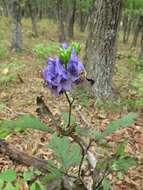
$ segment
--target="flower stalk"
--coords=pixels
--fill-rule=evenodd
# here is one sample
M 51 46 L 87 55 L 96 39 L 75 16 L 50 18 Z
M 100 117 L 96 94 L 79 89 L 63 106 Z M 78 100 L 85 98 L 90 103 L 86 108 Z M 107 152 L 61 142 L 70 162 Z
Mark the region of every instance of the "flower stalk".
M 66 91 L 65 94 L 67 101 L 69 105 L 69 114 L 68 121 L 67 128 L 69 128 L 71 124 L 71 118 L 72 110 L 72 106 L 74 102 L 74 98 L 71 100 Z

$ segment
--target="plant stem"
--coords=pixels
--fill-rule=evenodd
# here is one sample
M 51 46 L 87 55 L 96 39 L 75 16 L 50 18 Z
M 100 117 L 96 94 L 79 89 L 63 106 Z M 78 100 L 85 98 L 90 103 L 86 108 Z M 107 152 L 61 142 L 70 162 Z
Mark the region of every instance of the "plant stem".
M 79 167 L 78 173 L 79 179 L 80 177 L 81 171 L 83 163 L 85 156 L 87 153 L 92 143 L 92 141 L 90 141 L 88 146 L 87 147 L 85 151 L 83 147 L 82 152 L 82 156 Z
M 71 121 L 71 117 L 72 107 L 74 100 L 74 99 L 71 101 L 67 93 L 65 91 L 65 95 L 67 99 L 69 106 L 69 115 L 67 127 L 70 127 Z

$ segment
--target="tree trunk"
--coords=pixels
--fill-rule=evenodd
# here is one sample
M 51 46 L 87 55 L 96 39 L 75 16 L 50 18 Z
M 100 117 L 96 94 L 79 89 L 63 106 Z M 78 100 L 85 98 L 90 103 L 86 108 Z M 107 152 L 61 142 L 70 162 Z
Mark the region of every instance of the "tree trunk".
M 116 50 L 116 46 L 117 30 L 120 22 L 122 6 L 123 1 L 121 0 L 107 0 L 109 1 L 101 0 L 97 0 L 94 5 L 95 7 L 93 14 L 91 17 L 90 26 L 90 30 L 86 44 L 86 54 L 85 58 L 86 64 L 86 69 L 89 76 L 89 78 L 94 78 L 95 82 L 92 88 L 92 94 L 94 97 L 101 98 L 107 98 L 112 96 L 113 95 L 112 86 L 112 73 L 115 62 Z
M 143 16 L 141 16 L 143 15 L 139 16 L 136 26 L 135 30 L 134 31 L 134 35 L 133 39 L 132 46 L 136 46 L 137 44 L 138 38 L 143 26 Z
M 64 19 L 64 15 L 63 4 L 63 0 L 57 0 L 57 5 L 58 19 L 58 26 L 59 38 L 59 42 L 64 42 L 65 40 L 65 32 Z
M 11 8 L 12 24 L 12 41 L 11 46 L 12 50 L 17 51 L 23 50 L 22 49 L 22 38 L 21 23 L 21 9 L 20 2 L 17 0 L 11 0 Z
M 127 35 L 128 25 L 128 16 L 126 15 L 124 15 L 123 20 L 123 43 L 126 43 L 127 39 Z
M 37 28 L 37 24 L 36 9 L 36 1 L 34 0 L 29 0 L 28 2 L 28 6 L 31 19 L 32 25 L 32 32 L 34 37 L 37 37 L 38 35 Z
M 132 18 L 130 17 L 128 21 L 128 26 L 127 31 L 126 42 L 130 41 L 129 40 L 131 30 L 132 24 Z
M 8 17 L 9 15 L 10 17 L 9 5 L 9 1 L 7 0 L 2 0 L 2 5 L 4 12 L 4 16 Z
M 68 14 L 67 27 L 67 33 L 69 38 L 73 38 L 74 34 L 74 24 L 75 20 L 76 6 L 76 0 L 72 0 L 69 4 L 68 10 Z
M 141 40 L 141 48 L 139 56 L 139 59 L 143 61 L 143 29 L 142 27 Z

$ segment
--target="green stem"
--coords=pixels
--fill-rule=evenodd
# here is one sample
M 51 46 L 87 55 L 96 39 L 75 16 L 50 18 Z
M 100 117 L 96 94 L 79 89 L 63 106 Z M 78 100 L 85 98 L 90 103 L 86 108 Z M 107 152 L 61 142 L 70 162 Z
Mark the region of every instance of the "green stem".
M 69 106 L 69 115 L 67 127 L 70 127 L 71 121 L 72 106 L 74 101 L 74 99 L 71 101 L 67 93 L 65 91 L 65 95 L 67 99 Z

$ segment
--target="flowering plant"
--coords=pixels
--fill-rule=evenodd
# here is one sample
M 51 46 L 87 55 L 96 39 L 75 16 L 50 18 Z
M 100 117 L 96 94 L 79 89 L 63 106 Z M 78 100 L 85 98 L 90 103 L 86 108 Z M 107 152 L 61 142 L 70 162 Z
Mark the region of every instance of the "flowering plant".
M 47 161 L 37 158 L 32 158 L 28 164 L 32 161 L 32 166 L 33 166 L 42 172 L 37 174 L 34 183 L 33 180 L 33 176 L 28 183 L 33 185 L 31 185 L 30 189 L 33 189 L 33 186 L 37 189 L 42 190 L 46 189 L 51 190 L 60 189 L 65 190 L 75 190 L 79 189 L 90 190 L 101 190 L 99 189 L 107 190 L 111 189 L 112 183 L 109 179 L 109 175 L 113 174 L 122 180 L 125 172 L 131 167 L 136 165 L 137 161 L 135 158 L 126 155 L 125 148 L 128 141 L 126 140 L 120 143 L 116 150 L 114 150 L 114 154 L 110 154 L 110 150 L 108 149 L 102 158 L 100 152 L 98 153 L 97 147 L 102 148 L 102 147 L 107 148 L 108 144 L 106 137 L 112 134 L 117 130 L 121 128 L 131 126 L 138 115 L 135 113 L 130 113 L 122 118 L 112 122 L 102 131 L 96 131 L 94 126 L 88 122 L 86 120 L 80 109 L 81 106 L 75 105 L 77 113 L 84 124 L 84 126 L 76 122 L 76 118 L 72 114 L 72 108 L 75 98 L 72 98 L 67 91 L 71 91 L 72 87 L 77 84 L 77 82 L 80 78 L 82 73 L 86 74 L 83 64 L 79 61 L 78 56 L 80 49 L 80 45 L 77 43 L 73 43 L 69 47 L 65 42 L 59 50 L 59 57 L 55 59 L 49 57 L 47 67 L 43 70 L 43 75 L 47 85 L 50 90 L 54 95 L 58 96 L 62 93 L 65 94 L 69 107 L 68 112 L 63 112 L 62 117 L 65 122 L 61 122 L 60 116 L 56 117 L 51 110 L 46 104 L 42 96 L 38 96 L 36 100 L 37 106 L 36 112 L 37 112 L 40 119 L 45 119 L 45 115 L 51 118 L 51 125 L 47 125 L 32 116 L 22 116 L 16 120 L 6 120 L 1 123 L 1 128 L 9 127 L 11 129 L 15 128 L 15 127 L 24 129 L 26 128 L 30 128 L 50 133 L 52 136 L 46 147 L 52 150 L 54 155 L 52 159 Z M 10 174 L 8 172 L 0 174 L 0 180 L 3 176 L 4 181 L 2 185 L 5 190 L 5 182 L 8 182 L 8 188 L 13 190 L 13 185 L 15 182 L 16 178 L 10 179 L 10 182 L 5 180 L 5 175 Z M 16 155 L 23 160 L 28 160 L 25 154 L 20 157 L 20 154 L 16 151 Z M 15 153 L 11 154 L 11 149 L 9 152 L 11 158 L 17 159 Z M 1 145 L 5 144 L 8 147 L 7 143 L 0 142 Z M 40 179 L 41 184 L 37 183 L 37 179 Z M 2 149 L 5 154 L 5 150 L 3 147 Z M 40 184 L 44 185 L 43 189 Z
M 44 79 L 48 87 L 55 96 L 57 96 L 64 92 L 69 91 L 71 91 L 72 88 L 80 78 L 80 77 L 82 73 L 86 74 L 85 73 L 84 65 L 79 60 L 78 55 L 80 52 L 80 44 L 78 43 L 72 43 L 71 46 L 69 46 L 65 43 L 63 43 L 61 48 L 59 50 L 59 57 L 54 59 L 52 58 L 48 58 L 47 65 L 48 66 L 44 69 L 43 74 Z

